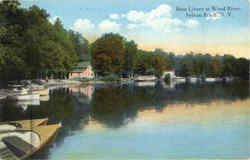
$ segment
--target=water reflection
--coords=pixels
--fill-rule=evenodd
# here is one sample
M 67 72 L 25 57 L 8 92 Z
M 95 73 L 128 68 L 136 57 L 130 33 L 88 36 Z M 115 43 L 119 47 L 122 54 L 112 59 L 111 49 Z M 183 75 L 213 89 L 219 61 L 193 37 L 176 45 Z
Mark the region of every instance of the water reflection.
M 177 104 L 169 104 L 160 112 L 152 108 L 146 109 L 138 110 L 137 115 L 133 120 L 129 120 L 127 124 L 115 130 L 108 128 L 99 121 L 93 120 L 85 126 L 84 130 L 80 131 L 73 136 L 67 139 L 68 144 L 77 140 L 81 142 L 75 144 L 80 147 L 85 149 L 73 152 L 70 148 L 65 145 L 59 150 L 51 155 L 50 159 L 58 158 L 67 159 L 57 155 L 63 151 L 67 151 L 64 155 L 77 160 L 84 159 L 109 159 L 122 157 L 127 160 L 132 157 L 138 159 L 168 159 L 190 159 L 194 158 L 203 159 L 247 159 L 249 155 L 249 124 L 250 120 L 249 115 L 250 98 L 244 100 L 230 101 L 217 101 L 207 104 L 190 104 L 190 105 L 175 103 Z
M 236 123 L 241 121 L 250 122 L 248 116 L 250 112 L 250 98 L 245 100 L 239 100 L 231 102 L 225 101 L 215 101 L 211 103 L 205 104 L 185 104 L 183 103 L 169 104 L 160 112 L 153 109 L 147 109 L 138 111 L 137 116 L 134 122 L 130 125 L 143 123 L 144 124 L 160 123 L 164 124 L 173 125 L 179 124 L 184 125 L 186 124 L 191 125 L 200 125 L 206 127 L 218 127 L 224 125 L 228 122 L 230 122 L 230 125 L 233 125 L 232 122 Z
M 51 97 L 43 97 L 45 98 L 40 101 L 40 100 L 33 101 L 35 100 L 29 101 L 14 101 L 6 100 L 2 102 L 2 108 L 3 114 L 2 121 L 8 121 L 28 119 L 35 119 L 48 117 L 53 120 L 59 120 L 57 121 L 63 120 L 69 118 L 74 106 L 72 102 L 73 96 L 69 93 L 68 89 L 63 88 L 55 91 L 49 96 Z M 22 109 L 25 108 L 25 110 Z
M 168 85 L 160 83 L 149 86 L 131 85 L 93 85 L 69 86 L 65 88 L 53 89 L 49 96 L 43 98 L 38 102 L 24 102 L 2 101 L 0 107 L 0 121 L 7 121 L 43 118 L 48 117 L 50 122 L 62 122 L 62 127 L 55 142 L 39 154 L 34 155 L 36 158 L 47 159 L 65 159 L 67 153 L 75 154 L 75 151 L 66 146 L 78 146 L 87 150 L 78 153 L 87 153 L 99 155 L 99 157 L 109 157 L 100 153 L 108 153 L 108 148 L 105 149 L 105 138 L 111 138 L 110 143 L 115 143 L 113 140 L 117 141 L 116 158 L 128 156 L 133 151 L 126 147 L 134 148 L 141 147 L 140 153 L 147 155 L 138 158 L 145 159 L 154 158 L 154 155 L 159 155 L 160 158 L 170 156 L 164 153 L 163 149 L 173 152 L 173 156 L 179 152 L 178 145 L 181 145 L 189 151 L 188 155 L 192 153 L 198 153 L 198 146 L 206 148 L 204 142 L 208 144 L 209 152 L 223 155 L 232 148 L 226 147 L 226 149 L 218 148 L 226 146 L 217 144 L 228 140 L 227 146 L 239 145 L 239 152 L 234 152 L 228 157 L 243 155 L 249 153 L 244 148 L 248 144 L 242 140 L 250 139 L 247 136 L 249 125 L 249 108 L 250 104 L 249 93 L 249 83 L 238 82 L 230 83 L 178 84 Z M 76 156 L 78 160 L 82 158 L 93 159 L 98 158 L 98 156 Z M 147 138 L 149 147 L 142 146 L 145 140 L 137 135 Z M 219 138 L 210 142 L 204 141 L 204 137 L 211 141 L 211 135 Z M 109 137 L 109 134 L 118 135 L 117 139 Z M 196 138 L 201 142 L 192 145 Z M 189 139 L 183 144 L 185 135 Z M 161 143 L 161 139 L 168 140 L 168 142 Z M 212 149 L 213 144 L 218 151 Z M 22 105 L 26 106 L 25 111 L 23 110 Z M 152 147 L 159 148 L 157 152 Z M 222 133 L 228 134 L 223 138 Z M 207 155 L 203 151 L 200 155 Z M 131 141 L 132 137 L 138 138 Z M 96 142 L 96 138 L 101 141 Z M 80 141 L 83 145 L 79 145 Z
M 140 82 L 136 82 L 136 86 L 143 87 L 155 87 L 156 83 L 158 82 L 154 81 L 140 81 L 142 82 L 138 81 Z
M 96 86 L 92 85 L 72 86 L 55 90 L 48 96 L 43 96 L 40 101 L 21 101 L 17 102 L 11 101 L 2 101 L 1 118 L 2 121 L 21 120 L 24 118 L 41 118 L 48 117 L 52 120 L 59 121 L 63 121 L 70 120 L 74 117 L 80 117 L 84 119 L 89 119 L 85 117 L 90 117 L 93 119 L 110 127 L 118 127 L 126 124 L 129 119 L 134 119 L 140 110 L 152 108 L 160 112 L 164 110 L 165 108 L 174 104 L 206 104 L 221 100 L 231 102 L 239 100 L 243 100 L 249 98 L 249 83 L 231 83 L 225 84 L 221 83 L 199 84 L 177 84 L 170 86 L 163 83 L 160 83 L 153 87 L 140 87 L 136 85 L 123 86 L 115 85 L 106 85 Z M 25 108 L 25 111 L 21 108 Z
M 247 99 L 249 96 L 248 88 L 248 84 L 211 84 L 189 85 L 184 84 L 182 85 L 176 85 L 174 90 L 160 86 L 160 85 L 154 88 L 128 87 L 122 87 L 112 86 L 96 88 L 93 97 L 91 104 L 92 110 L 91 114 L 92 118 L 111 127 L 118 127 L 126 123 L 128 119 L 134 119 L 137 115 L 138 111 L 143 109 L 152 108 L 160 112 L 162 112 L 165 108 L 174 104 L 184 104 L 190 106 L 193 104 L 207 104 L 222 100 L 226 102 L 230 102 Z
M 69 89 L 70 93 L 76 97 L 78 101 L 82 103 L 86 103 L 89 104 L 92 99 L 92 96 L 94 92 L 95 88 L 93 85 L 83 85 L 81 86 L 77 86 L 69 87 Z

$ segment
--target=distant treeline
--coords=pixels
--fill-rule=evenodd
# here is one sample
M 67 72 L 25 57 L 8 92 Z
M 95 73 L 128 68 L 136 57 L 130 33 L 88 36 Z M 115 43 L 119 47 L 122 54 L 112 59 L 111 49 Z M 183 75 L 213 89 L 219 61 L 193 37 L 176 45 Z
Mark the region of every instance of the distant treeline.
M 185 77 L 193 76 L 202 77 L 237 77 L 248 80 L 249 78 L 249 60 L 245 58 L 236 58 L 232 55 L 216 56 L 212 56 L 208 54 L 188 53 L 184 56 L 166 52 L 160 49 L 156 49 L 153 51 L 146 51 L 138 49 L 137 45 L 134 41 L 130 41 L 118 34 L 110 33 L 104 34 L 91 44 L 80 34 L 70 30 L 66 30 L 58 18 L 54 23 L 49 21 L 49 15 L 45 10 L 35 6 L 28 8 L 21 8 L 20 3 L 16 0 L 5 0 L 0 3 L 0 80 L 30 79 L 35 78 L 43 78 L 47 77 L 56 78 L 65 78 L 68 74 L 80 60 L 90 60 L 94 70 L 99 75 L 132 76 L 135 74 L 148 74 L 153 73 L 160 77 L 165 70 L 175 70 L 177 75 Z
M 169 70 L 174 70 L 177 76 L 190 77 L 192 76 L 197 77 L 237 77 L 245 80 L 249 80 L 249 60 L 245 58 L 237 58 L 231 55 L 227 54 L 223 56 L 215 55 L 217 56 L 212 56 L 209 54 L 192 53 L 188 53 L 184 55 L 179 55 L 172 53 L 166 52 L 161 49 L 156 49 L 153 51 L 147 51 L 141 50 L 137 48 L 137 44 L 133 41 L 127 41 L 125 38 L 118 34 L 109 33 L 105 34 L 96 40 L 91 46 L 92 62 L 95 72 L 101 75 L 112 74 L 120 74 L 124 75 L 135 74 L 154 74 L 159 77 L 161 76 L 164 71 Z
M 164 56 L 165 64 L 165 69 L 170 70 L 175 70 L 176 74 L 179 76 L 187 77 L 191 76 L 200 77 L 237 77 L 245 80 L 249 80 L 249 59 L 243 58 L 237 58 L 231 55 L 227 54 L 220 56 L 221 55 L 212 56 L 209 54 L 193 53 L 193 52 L 185 54 L 186 55 L 177 55 L 173 53 L 164 52 L 164 51 L 160 49 L 156 49 L 155 51 L 151 52 L 151 55 L 159 54 Z

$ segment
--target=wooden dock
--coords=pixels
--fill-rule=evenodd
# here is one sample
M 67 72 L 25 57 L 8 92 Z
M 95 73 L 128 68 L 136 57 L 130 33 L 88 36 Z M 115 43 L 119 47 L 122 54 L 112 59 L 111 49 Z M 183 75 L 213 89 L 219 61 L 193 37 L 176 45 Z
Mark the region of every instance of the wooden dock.
M 2 124 L 12 124 L 16 126 L 16 128 L 17 126 L 20 131 L 20 129 L 23 130 L 30 130 L 32 131 L 34 127 L 47 123 L 48 119 L 49 118 L 43 118 L 45 119 L 40 119 L 28 120 L 14 121 L 4 122 L 0 122 L 0 126 Z
M 39 136 L 40 140 L 39 145 L 35 147 L 31 144 L 28 143 L 22 139 L 16 136 L 5 137 L 2 139 L 2 143 L 0 140 L 0 160 L 23 160 L 30 156 L 42 148 L 47 144 L 50 142 L 57 132 L 57 131 L 61 126 L 61 124 L 48 125 L 46 124 L 48 120 L 47 118 L 43 119 L 30 120 L 16 121 L 12 121 L 7 123 L 8 124 L 12 124 L 16 126 L 18 128 L 15 130 L 9 132 L 27 132 L 27 131 L 35 133 Z M 0 125 L 2 124 L 6 124 L 6 123 L 0 123 Z
M 57 124 L 53 125 L 41 126 L 34 127 L 32 131 L 36 133 L 40 136 L 40 143 L 39 147 L 33 148 L 32 147 L 32 151 L 31 149 L 30 152 L 21 157 L 20 160 L 23 160 L 30 156 L 42 148 L 47 144 L 50 142 L 57 132 L 57 131 L 61 126 L 61 124 Z

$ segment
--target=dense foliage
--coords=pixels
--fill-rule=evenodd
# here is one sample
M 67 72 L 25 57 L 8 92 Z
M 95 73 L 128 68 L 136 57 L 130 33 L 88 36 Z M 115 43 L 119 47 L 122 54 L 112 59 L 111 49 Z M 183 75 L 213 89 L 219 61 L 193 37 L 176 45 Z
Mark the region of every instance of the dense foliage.
M 80 35 L 71 31 L 64 30 L 62 23 L 58 18 L 53 25 L 48 19 L 49 15 L 46 11 L 35 6 L 28 8 L 21 8 L 19 2 L 15 0 L 5 0 L 0 3 L 0 69 L 1 75 L 6 75 L 11 76 L 11 74 L 18 74 L 37 77 L 50 72 L 57 73 L 62 73 L 64 74 L 70 71 L 80 58 L 83 58 L 83 53 L 88 55 L 88 42 Z
M 137 44 L 133 41 L 126 41 L 125 44 L 125 57 L 124 61 L 123 72 L 129 75 L 129 76 L 133 76 L 136 66 L 137 60 L 137 53 L 138 49 L 137 48 Z
M 91 46 L 92 62 L 93 67 L 96 73 L 101 75 L 114 74 L 119 74 L 122 69 L 124 63 L 125 57 L 125 45 L 123 37 L 117 34 L 109 33 L 111 34 L 105 34 L 101 37 L 96 40 Z
M 28 8 L 21 8 L 20 3 L 16 0 L 5 0 L 0 3 L 0 72 L 1 80 L 5 77 L 12 79 L 24 78 L 41 78 L 49 76 L 53 74 L 59 75 L 59 77 L 65 77 L 80 60 L 90 60 L 94 70 L 98 75 L 115 75 L 116 78 L 122 75 L 127 77 L 131 77 L 135 74 L 154 74 L 160 78 L 165 70 L 175 70 L 178 76 L 188 77 L 192 76 L 199 77 L 238 77 L 247 80 L 249 79 L 249 60 L 245 58 L 235 58 L 234 56 L 225 54 L 224 56 L 212 56 L 208 54 L 190 53 L 183 55 L 177 55 L 163 51 L 162 49 L 156 49 L 153 51 L 138 50 L 137 45 L 134 41 L 130 41 L 118 34 L 110 33 L 103 35 L 91 44 L 80 34 L 64 28 L 59 18 L 53 24 L 49 20 L 49 14 L 44 10 L 36 6 Z M 11 75 L 19 75 L 13 77 Z
M 108 33 L 99 38 L 91 45 L 92 63 L 93 67 L 95 71 L 98 75 L 108 75 L 112 74 L 128 76 L 129 77 L 135 73 L 140 74 L 144 74 L 148 72 L 152 73 L 160 77 L 166 68 L 167 68 L 166 61 L 167 58 L 162 54 L 154 53 L 141 50 L 138 50 L 137 45 L 134 41 L 128 41 L 123 37 L 121 35 L 112 33 Z
M 203 77 L 238 77 L 242 79 L 248 80 L 249 78 L 249 60 L 245 58 L 238 58 L 238 59 L 231 55 L 224 54 L 226 55 L 223 56 L 215 55 L 217 56 L 212 56 L 208 54 L 202 55 L 204 54 L 195 54 L 191 53 L 181 56 L 175 56 L 174 59 L 175 63 L 174 67 L 175 71 L 176 69 L 177 75 L 186 77 L 190 76 Z
M 97 40 L 92 46 L 92 57 L 94 62 L 95 70 L 98 73 L 107 74 L 122 73 L 126 75 L 134 74 L 154 74 L 160 78 L 164 71 L 169 70 L 175 70 L 177 75 L 177 76 L 188 77 L 198 77 L 202 78 L 207 77 L 237 77 L 245 80 L 249 80 L 249 60 L 245 58 L 237 58 L 231 55 L 226 54 L 223 56 L 215 55 L 217 56 L 211 56 L 210 54 L 188 53 L 184 55 L 175 55 L 174 53 L 170 53 L 166 52 L 161 49 L 156 49 L 153 51 L 148 51 L 137 49 L 137 44 L 133 41 L 126 41 L 126 39 L 120 35 L 109 33 L 111 34 L 106 34 Z M 113 42 L 116 37 L 120 39 L 119 43 L 115 44 L 109 42 Z M 115 63 L 119 61 L 119 65 Z M 105 38 L 108 36 L 110 39 Z M 125 51 L 123 50 L 125 45 Z M 119 56 L 119 59 L 115 58 Z M 120 66 L 117 68 L 116 66 Z

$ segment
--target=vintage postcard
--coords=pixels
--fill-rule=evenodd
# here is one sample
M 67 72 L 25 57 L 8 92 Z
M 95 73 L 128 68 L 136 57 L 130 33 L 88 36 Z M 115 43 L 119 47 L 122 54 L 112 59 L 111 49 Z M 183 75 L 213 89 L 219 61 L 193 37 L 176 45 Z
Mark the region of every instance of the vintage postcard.
M 250 160 L 250 122 L 249 65 L 250 59 L 249 0 L 0 0 L 0 160 Z

